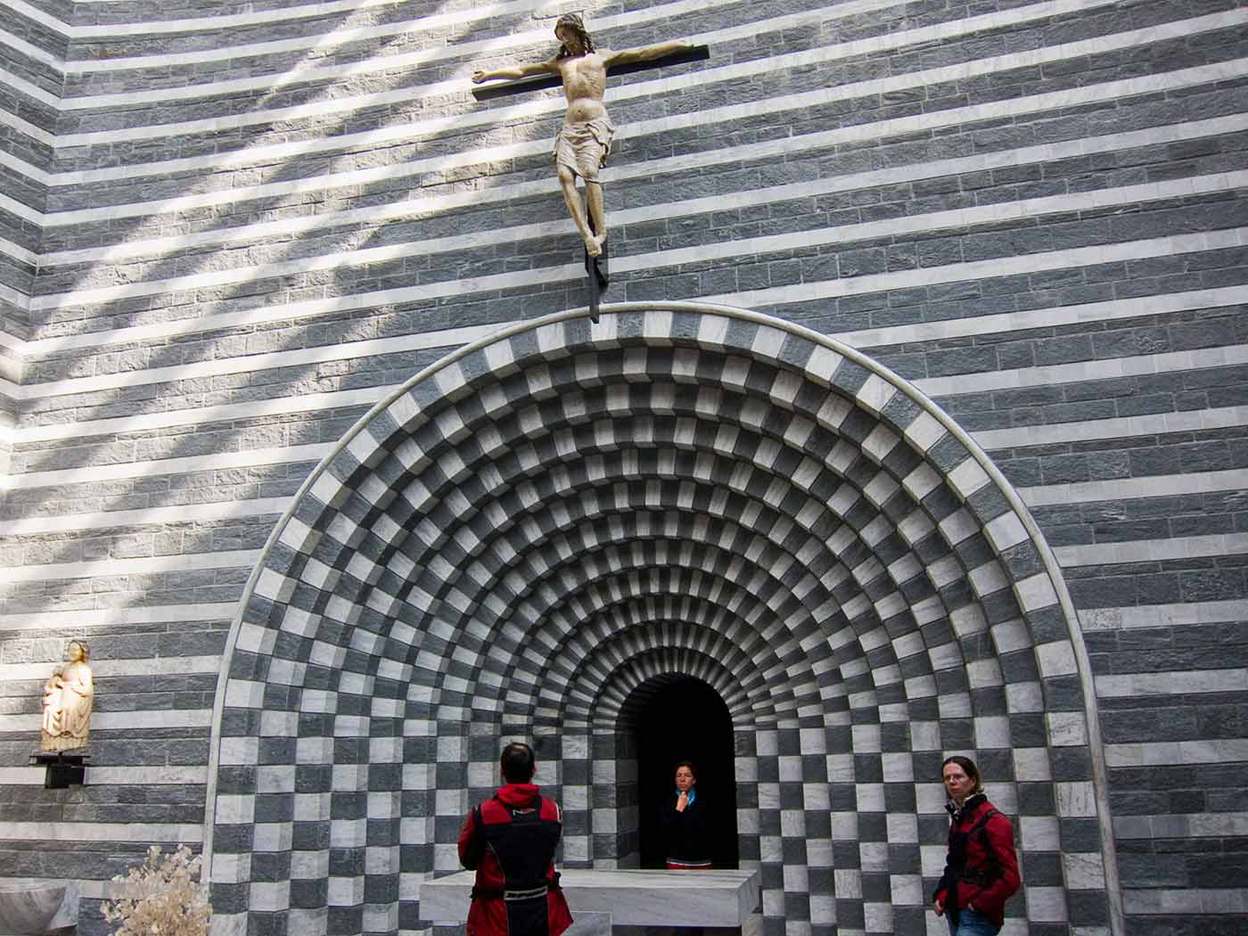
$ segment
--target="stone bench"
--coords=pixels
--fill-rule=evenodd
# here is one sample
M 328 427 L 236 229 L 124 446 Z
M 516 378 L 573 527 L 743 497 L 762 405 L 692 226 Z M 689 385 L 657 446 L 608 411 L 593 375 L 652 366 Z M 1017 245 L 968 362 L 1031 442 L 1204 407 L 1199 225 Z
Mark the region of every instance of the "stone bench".
M 652 926 L 751 929 L 753 911 L 759 904 L 760 878 L 757 870 L 728 870 L 690 871 L 569 869 L 562 872 L 561 883 L 574 917 L 578 911 L 609 914 L 614 927 Z M 474 872 L 464 871 L 421 883 L 419 898 L 421 919 L 436 924 L 458 924 L 466 921 Z

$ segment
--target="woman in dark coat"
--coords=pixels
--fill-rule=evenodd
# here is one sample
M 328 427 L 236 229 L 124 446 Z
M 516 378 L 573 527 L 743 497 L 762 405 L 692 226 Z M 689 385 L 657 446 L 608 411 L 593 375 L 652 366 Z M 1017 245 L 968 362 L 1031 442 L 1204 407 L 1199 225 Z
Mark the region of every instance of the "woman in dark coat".
M 934 912 L 946 917 L 952 936 L 995 936 L 1004 923 L 1004 903 L 1019 887 L 1020 881 L 1011 822 L 986 799 L 976 765 L 967 757 L 951 756 L 942 764 L 942 778 L 949 800 L 946 807 L 951 816 L 946 865 L 934 897 Z
M 695 767 L 685 760 L 677 765 L 675 775 L 675 791 L 664 804 L 660 812 L 660 824 L 665 845 L 666 867 L 671 870 L 707 869 L 711 867 L 709 837 L 707 827 L 705 803 L 697 796 Z

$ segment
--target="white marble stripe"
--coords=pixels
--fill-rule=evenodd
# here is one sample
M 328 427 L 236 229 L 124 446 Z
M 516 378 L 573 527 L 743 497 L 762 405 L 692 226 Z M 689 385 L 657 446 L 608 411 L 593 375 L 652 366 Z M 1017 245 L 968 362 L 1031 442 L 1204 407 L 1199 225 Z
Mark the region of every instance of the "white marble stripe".
M 1128 698 L 1186 694 L 1242 692 L 1248 691 L 1248 668 L 1228 668 L 1224 669 L 1173 671 L 1096 675 L 1095 680 L 1097 695 L 1101 698 Z
M 1248 244 L 1248 228 L 1218 230 L 1196 235 L 1180 235 L 1143 241 L 1125 242 L 1059 251 L 1015 255 L 1007 258 L 951 264 L 945 266 L 769 288 L 701 297 L 700 301 L 733 305 L 751 308 L 823 300 L 830 298 L 943 283 L 1034 273 L 1077 266 L 1104 264 L 1207 250 L 1235 248 Z
M 1006 28 L 1109 4 L 1110 0 L 1044 0 L 1040 2 L 913 29 L 904 29 L 823 47 L 700 70 L 701 80 L 690 80 L 692 75 L 665 79 L 669 89 L 744 78 L 785 69 L 810 66 L 862 55 L 880 54 L 907 46 L 952 39 L 994 28 Z M 419 66 L 431 60 L 458 57 L 478 50 L 478 42 L 466 46 L 448 45 L 435 57 L 427 49 L 397 52 L 348 63 L 300 68 L 294 75 L 261 75 L 138 91 L 133 90 L 56 99 L 62 111 L 88 110 L 156 104 L 191 99 L 270 90 L 275 83 L 290 89 L 308 83 L 339 80 L 379 71 L 390 73 Z M 1119 42 L 1134 45 L 1239 25 L 1247 21 L 1230 10 L 1199 17 L 1156 24 L 1145 30 L 1131 30 L 1066 43 L 1072 51 L 1061 58 L 1096 54 L 1122 47 Z M 321 100 L 324 114 L 470 91 L 465 81 L 472 68 L 465 66 L 457 77 L 429 84 Z M 758 21 L 684 36 L 689 42 L 716 47 L 734 41 L 816 24 L 839 17 L 822 10 Z M 257 110 L 246 115 L 247 123 L 266 123 L 311 115 L 310 104 L 297 109 Z M 173 134 L 216 130 L 212 119 L 147 126 L 164 126 Z M 632 21 L 675 18 L 671 12 L 661 7 L 627 14 Z M 984 59 L 1005 62 L 1019 55 L 1018 68 L 1053 59 L 1028 60 L 1038 49 Z M 544 28 L 518 37 L 525 45 L 548 41 L 553 53 L 555 42 Z M 485 47 L 506 56 L 515 42 L 508 39 L 489 42 Z M 104 137 L 99 131 L 68 135 L 82 145 Z M 600 33 L 615 26 L 598 18 L 591 27 Z M 131 139 L 131 128 L 124 128 L 118 140 Z M 559 111 L 566 107 L 561 99 L 551 98 Z M 665 80 L 640 83 L 658 87 Z
M 26 344 L 25 340 L 4 331 L 0 331 L 0 347 L 18 356 L 24 354 Z M 3 295 L 3 289 L 0 289 L 0 299 Z
M 18 566 L 10 565 L 0 569 L 0 586 L 35 581 L 45 581 L 123 575 L 143 575 L 193 570 L 244 568 L 253 565 L 260 556 L 260 550 L 237 550 L 219 552 Z M 1216 534 L 1210 535 L 1148 540 L 1135 540 L 1079 546 L 1063 546 L 1053 548 L 1058 560 L 1065 566 L 1102 565 L 1238 554 L 1248 552 L 1248 534 Z
M 98 899 L 115 898 L 122 896 L 121 885 L 110 880 L 92 880 L 76 879 L 80 898 Z M 18 878 L 6 878 L 5 880 L 18 880 L 26 882 L 34 882 L 53 881 L 59 884 L 67 880 L 74 881 L 75 879 L 60 878 L 56 879 L 26 877 Z M 39 784 L 44 783 L 41 777 Z
M 831 334 L 832 336 L 860 349 L 949 338 L 1001 333 L 1082 322 L 1101 322 L 1152 315 L 1161 315 L 1194 309 L 1211 309 L 1248 302 L 1242 287 L 1236 286 L 1066 306 L 1061 306 Z M 252 370 L 365 356 L 435 348 L 452 348 L 513 325 L 515 321 L 435 331 L 397 338 L 336 344 L 325 357 L 288 357 L 295 352 L 275 352 L 246 358 L 256 365 Z M 179 367 L 163 369 L 149 368 L 116 376 L 114 386 L 133 386 L 158 380 L 176 380 L 197 376 Z M 25 384 L 23 392 L 34 399 L 44 395 L 39 390 L 90 378 L 76 378 L 66 381 Z M 0 477 L 0 489 L 41 486 L 19 476 Z M 108 469 L 129 472 L 127 466 L 100 466 L 101 477 L 108 477 Z M 19 353 L 29 353 L 20 339 L 15 339 Z M 39 341 L 29 343 L 35 353 L 42 347 Z M 233 358 L 216 359 L 228 368 Z M 61 392 L 84 392 L 78 386 Z M 224 453 L 223 458 L 233 458 L 237 453 Z M 116 477 L 132 477 L 128 472 Z M 309 453 L 319 448 L 308 446 Z M 304 349 L 308 355 L 315 349 Z
M 16 444 L 134 431 L 150 431 L 173 426 L 304 412 L 312 412 L 339 407 L 371 405 L 397 385 L 379 385 L 371 387 L 298 395 L 261 400 L 164 410 L 127 416 L 19 426 L 12 431 L 11 441 Z M 1232 346 L 1113 359 L 1099 359 L 1092 362 L 961 375 L 951 384 L 947 378 L 921 378 L 913 382 L 928 395 L 941 395 L 947 392 L 964 393 L 996 389 L 1098 379 L 1098 375 L 1147 374 L 1180 366 L 1188 369 L 1207 368 L 1237 363 L 1248 357 L 1248 346 Z
M 1229 407 L 1171 413 L 1022 427 L 999 430 L 983 430 L 972 433 L 981 444 L 1000 449 L 1016 445 L 1043 444 L 1087 438 L 1111 438 L 1240 426 L 1248 423 L 1248 407 Z M 22 489 L 219 469 L 318 460 L 331 449 L 331 442 L 306 445 L 252 450 L 191 457 L 181 457 L 17 474 L 3 479 L 9 488 Z M 1016 324 L 1021 330 L 1032 326 L 1023 318 Z
M 1200 535 L 1159 539 L 1134 540 L 1054 547 L 1054 551 L 1061 563 L 1066 566 L 1106 565 L 1205 557 L 1238 555 L 1248 551 L 1248 533 Z
M 704 297 L 704 301 L 751 307 L 809 301 L 916 286 L 1033 273 L 1039 271 L 1237 247 L 1248 242 L 1248 227 L 1054 251 L 992 260 L 963 262 L 917 270 L 901 271 Z M 580 279 L 583 275 L 582 264 L 569 264 L 535 270 L 455 280 L 285 304 L 275 304 L 237 312 L 210 315 L 27 342 L 27 350 L 49 352 L 86 347 L 95 349 L 116 341 L 131 342 L 267 322 L 292 321 L 332 313 L 491 290 Z M 702 261 L 765 252 L 774 239 L 763 237 L 708 245 L 699 256 Z M 652 269 L 663 266 L 671 251 L 633 255 L 615 263 L 615 270 Z
M 1248 621 L 1248 599 L 1231 600 L 1081 609 L 1077 613 L 1083 631 L 1131 630 L 1161 627 L 1181 627 L 1204 624 Z
M 85 785 L 92 786 L 115 785 L 195 785 L 207 783 L 207 766 L 123 766 L 111 765 L 109 766 L 93 766 L 88 770 Z
M 159 842 L 197 844 L 202 841 L 202 824 L 73 822 L 10 822 L 5 823 L 3 831 L 4 838 L 11 841 L 48 842 L 116 842 L 139 843 Z
M 133 431 L 147 431 L 174 426 L 225 420 L 234 420 L 373 404 L 396 385 L 380 385 L 341 391 L 332 391 L 238 403 L 172 409 L 130 416 L 19 426 L 11 430 L 11 443 L 19 444 Z M 966 375 L 952 386 L 958 393 L 996 389 L 1002 384 L 1002 375 L 1008 375 L 1010 387 L 1037 385 L 1057 381 L 1072 382 L 1097 379 L 1097 374 L 1128 372 L 1147 374 L 1158 370 L 1150 362 L 1160 360 L 1168 366 L 1175 362 L 1185 362 L 1189 368 L 1218 366 L 1239 361 L 1245 353 L 1245 345 L 1227 348 L 1215 348 L 1123 359 L 1101 359 L 1095 362 L 1096 370 L 1089 370 L 1089 363 Z M 924 392 L 937 395 L 927 387 L 944 388 L 946 378 L 925 378 L 914 381 Z M 1024 427 L 1025 432 L 1042 430 L 1046 427 Z
M 22 220 L 38 226 L 44 226 L 46 216 L 38 210 L 0 193 L 0 211 L 4 211 Z
M 977 443 L 990 452 L 1015 447 L 1035 446 L 1096 439 L 1123 438 L 1161 434 L 1213 430 L 1248 425 L 1248 406 L 1229 406 L 1186 411 L 1068 422 L 992 430 L 976 430 L 969 432 Z
M 126 765 L 122 766 L 90 766 L 86 773 L 84 786 L 198 785 L 207 783 L 207 767 L 187 767 Z M 45 778 L 45 768 L 37 766 L 0 767 L 0 785 L 17 785 L 42 786 Z
M 1115 816 L 1113 821 L 1115 833 L 1122 839 L 1230 838 L 1248 835 L 1248 812 L 1242 811 Z
M 39 254 L 4 238 L 0 237 L 0 253 L 18 262 L 35 267 L 39 262 Z
M 18 567 L 10 565 L 0 568 L 0 585 L 30 582 L 127 575 L 144 575 L 216 569 L 234 569 L 253 566 L 262 551 L 254 549 L 162 556 L 155 556 L 30 565 Z
M 1133 148 L 1163 145 L 1248 130 L 1248 113 L 1008 150 L 982 152 L 965 157 L 916 163 L 734 193 L 734 205 L 755 205 L 786 198 L 797 198 L 1002 168 L 1049 162 Z M 96 261 L 112 262 L 144 256 L 164 256 L 176 250 L 213 245 L 256 244 L 265 238 L 284 238 L 321 229 L 409 220 L 452 211 L 457 208 L 505 202 L 550 191 L 550 181 L 510 184 L 488 189 L 450 195 L 410 198 L 383 204 L 165 237 L 133 238 L 104 246 L 40 252 L 41 268 Z M 77 210 L 29 218 L 49 227 L 84 224 L 157 212 L 187 208 L 200 196 L 189 196 L 185 203 L 157 202 Z M 678 162 L 683 172 L 718 164 L 726 158 L 725 151 L 713 151 L 694 167 L 684 155 L 621 166 L 610 176 L 613 185 L 632 178 L 651 178 L 665 174 Z M 698 210 L 713 199 L 701 198 L 655 205 L 639 210 Z M 797 155 L 796 145 L 807 137 L 791 137 L 789 155 Z M 611 218 L 615 219 L 630 213 L 614 211 Z
M 0 68 L 0 86 L 6 85 L 17 93 L 37 102 L 54 110 L 62 110 L 64 103 L 59 97 L 28 81 Z
M 875 348 L 898 344 L 1007 333 L 1037 328 L 1069 325 L 1073 323 L 1107 322 L 1156 315 L 1165 315 L 1196 309 L 1216 309 L 1228 306 L 1248 304 L 1248 294 L 1243 286 L 1226 287 L 1135 297 L 1124 299 L 1026 310 L 833 333 L 833 337 L 859 348 Z
M 1020 488 L 1019 492 L 1029 507 L 1103 500 L 1110 500 L 1198 494 L 1238 490 L 1248 488 L 1248 471 L 1241 469 L 1097 480 Z
M 742 240 L 761 253 L 918 234 L 945 229 L 974 234 L 973 227 L 1072 212 L 1072 198 L 1077 198 L 1081 210 L 1093 210 L 1222 192 L 1248 185 L 1248 169 L 1078 193 L 1048 196 L 858 223 Z M 333 253 L 166 278 L 36 296 L 31 299 L 32 311 L 102 304 L 122 298 L 204 289 L 311 272 L 371 265 L 409 257 L 484 250 L 498 244 L 553 237 L 573 230 L 570 220 L 563 220 L 358 249 L 341 249 Z M 612 223 L 618 226 L 711 213 L 723 208 L 723 195 L 688 201 L 644 206 L 612 212 Z M 734 207 L 782 203 L 793 198 L 806 198 L 843 190 L 836 184 L 814 182 L 756 190 L 733 200 Z M 644 254 L 652 261 L 643 268 L 654 269 L 660 256 L 668 267 L 704 259 L 708 251 L 723 252 L 724 243 Z M 622 254 L 612 260 L 616 270 L 636 269 L 634 255 Z M 364 230 L 356 236 L 363 241 L 374 234 Z
M 7 46 L 24 56 L 39 63 L 50 66 L 60 72 L 64 71 L 64 60 L 58 56 L 15 35 L 0 28 L 0 45 Z
M 64 22 L 22 0 L 0 0 L 0 8 L 6 7 L 27 19 L 31 20 L 60 35 L 68 35 L 63 31 L 69 26 Z
M 101 627 L 113 628 L 123 625 L 139 625 L 157 623 L 175 623 L 213 621 L 228 621 L 238 610 L 237 602 L 209 603 L 131 607 L 117 606 L 88 607 L 79 609 L 47 610 L 24 613 L 19 612 L 0 614 L 0 630 L 10 631 L 25 630 L 38 630 L 73 635 Z M 102 596 L 103 600 L 108 600 L 109 596 Z
M 0 150 L 0 166 L 8 169 L 17 175 L 42 186 L 47 186 L 52 178 L 51 174 L 42 169 L 3 150 Z M 17 118 L 9 117 L 6 112 L 0 110 L 0 124 L 12 125 Z M 47 145 L 51 144 L 52 136 L 47 134 Z M 34 131 L 33 125 L 29 125 Z M 33 136 L 29 132 L 27 136 Z
M 102 711 L 97 709 L 91 716 L 91 731 L 117 731 L 171 728 L 205 728 L 211 726 L 212 709 L 161 709 Z M 0 732 L 21 733 L 38 733 L 41 717 L 39 712 L 15 714 L 0 714 Z
M 322 54 L 334 47 L 361 41 L 414 36 L 481 19 L 495 19 L 498 14 L 480 6 L 461 11 L 360 26 L 339 27 L 316 34 L 242 44 L 226 44 L 209 49 L 95 60 L 81 59 L 63 63 L 67 74 L 176 68 L 181 65 L 278 54 L 313 49 Z M 390 53 L 383 47 L 363 63 L 358 62 L 325 68 L 301 70 L 298 81 L 306 80 L 306 75 L 333 77 L 364 64 L 370 70 L 382 70 L 479 53 L 510 54 L 515 50 L 538 44 L 553 44 L 551 20 L 540 26 L 487 39 L 434 45 L 413 53 Z M 659 20 L 670 22 L 676 17 L 722 6 L 722 0 L 680 0 L 615 14 L 593 14 L 588 26 L 600 45 L 612 45 L 606 38 L 607 31 Z M 852 0 L 823 8 L 767 18 L 752 25 L 755 34 L 850 17 L 899 5 L 906 0 Z M 528 2 L 508 5 L 509 11 L 548 8 L 552 19 L 560 4 Z M 1090 5 L 1103 5 L 1111 0 L 1085 0 Z M 228 40 L 229 36 L 214 29 L 214 33 Z
M 331 2 L 302 4 L 265 10 L 218 16 L 145 21 L 132 23 L 113 23 L 82 25 L 69 23 L 37 9 L 23 0 L 0 0 L 0 7 L 7 6 L 67 38 L 77 40 L 145 36 L 157 33 L 176 33 L 203 30 L 239 28 L 318 17 L 340 13 L 350 13 L 373 7 L 393 5 L 394 0 L 335 0 Z M 513 8 L 512 4 L 492 4 L 486 8 L 477 7 L 478 17 L 502 15 Z M 514 5 L 514 9 L 540 8 L 531 3 Z M 110 2 L 108 0 L 77 0 L 82 3 Z
M 26 294 L 4 284 L 0 283 L 0 302 L 6 302 L 21 311 L 28 311 L 30 297 Z M 9 334 L 8 339 L 11 341 L 20 341 Z M 24 346 L 26 342 L 20 342 Z
M 166 728 L 209 728 L 212 724 L 212 709 L 149 709 L 118 711 L 101 711 L 97 709 L 91 716 L 91 731 L 137 731 Z M 35 711 L 13 715 L 0 715 L 0 733 L 23 734 L 39 734 L 40 714 Z
M 37 471 L 0 477 L 0 489 L 14 490 L 117 480 L 139 477 L 210 471 L 235 468 L 308 461 L 318 461 L 333 448 L 333 443 L 311 443 L 278 448 L 272 447 L 194 456 L 184 456 L 152 460 L 88 466 L 77 468 Z
M 377 339 L 234 358 L 220 358 L 198 363 L 14 386 L 14 398 L 39 399 L 54 395 L 85 392 L 229 373 L 256 372 L 260 370 L 440 348 L 448 349 L 476 340 L 515 323 L 503 323 L 427 332 L 397 338 Z M 952 337 L 1000 333 L 1075 322 L 1102 321 L 1232 305 L 1248 301 L 1242 287 L 1233 287 L 1034 310 L 834 334 L 836 338 L 862 349 L 903 341 L 908 343 Z M 0 490 L 7 485 L 0 478 Z
M 220 672 L 221 655 L 202 655 L 131 658 L 95 658 L 90 662 L 94 678 L 111 678 L 137 676 L 162 676 L 213 673 Z M 44 682 L 63 661 L 49 661 L 0 664 L 0 695 L 4 694 L 3 684 L 8 682 L 37 680 Z
M 6 110 L 0 110 L 0 125 L 8 126 L 30 140 L 43 146 L 52 147 L 56 138 L 54 134 Z M 0 164 L 10 169 L 20 176 L 40 183 L 50 177 L 46 172 L 14 155 L 7 153 L 0 153 Z
M 1109 767 L 1131 768 L 1149 766 L 1190 765 L 1199 764 L 1248 762 L 1248 739 L 1217 739 L 1186 741 L 1150 741 L 1146 743 L 1127 743 L 1105 745 L 1106 760 Z
M 64 380 L 12 386 L 12 394 L 15 399 L 34 400 L 60 395 L 95 392 L 154 383 L 174 382 L 204 376 L 261 372 L 268 369 L 315 364 L 444 347 L 450 348 L 471 341 L 473 337 L 447 340 L 444 332 L 411 334 L 390 339 L 377 339 L 236 357 L 225 357 L 192 363 Z M 462 330 L 476 332 L 482 337 L 504 326 L 491 325 Z
M 1232 79 L 1244 71 L 1244 60 L 1231 60 L 1210 64 L 1003 101 L 991 102 L 830 131 L 830 136 L 875 140 L 883 131 L 897 135 L 956 122 L 993 119 L 1028 109 L 1067 108 L 1090 102 L 1109 100 Z M 357 151 L 409 141 L 419 137 L 414 125 L 402 124 L 355 133 L 297 141 L 254 144 L 244 149 L 205 157 L 186 157 L 99 169 L 49 174 L 30 166 L 31 170 L 50 187 L 204 169 L 220 172 L 290 159 L 302 155 L 339 151 Z M 848 85 L 803 95 L 787 95 L 743 105 L 722 107 L 625 125 L 619 139 L 650 133 L 660 134 L 682 129 L 695 129 L 719 122 L 731 122 L 761 113 L 806 108 L 838 99 L 853 88 L 865 96 L 881 92 L 882 88 Z M 544 153 L 550 146 L 545 139 L 540 143 L 515 144 L 477 152 L 473 162 Z M 496 120 L 533 116 L 532 104 L 517 109 L 485 111 Z M 657 90 L 642 82 L 617 89 L 614 98 L 638 96 Z M 932 75 L 925 73 L 908 73 L 916 88 Z M 471 115 L 447 117 L 458 127 Z M 455 163 L 463 163 L 464 156 L 450 157 Z M 705 74 L 697 71 L 690 78 Z
M 320 393 L 310 393 L 296 397 L 280 397 L 242 403 L 222 403 L 215 406 L 197 407 L 131 416 L 110 417 L 71 424 L 16 427 L 10 437 L 12 443 L 48 442 L 54 439 L 79 438 L 87 434 L 108 434 L 118 432 L 139 432 L 224 421 L 228 419 L 253 419 L 297 413 L 314 413 L 342 407 L 371 406 L 399 384 L 385 384 L 381 386 Z
M 1181 917 L 1192 915 L 1248 915 L 1248 888 L 1213 888 L 1186 887 L 1182 888 L 1123 888 L 1125 913 L 1142 916 L 1159 915 Z
M 364 185 L 461 167 L 464 161 L 462 153 L 337 172 L 293 180 L 215 190 L 148 202 L 137 202 L 48 213 L 40 216 L 45 226 L 61 226 L 177 212 L 255 199 Z M 997 166 L 1004 156 L 1014 156 L 1019 162 L 1046 162 L 1089 153 L 1160 144 L 1239 130 L 1245 121 L 1244 115 L 1230 115 L 1208 120 L 1156 126 L 1128 132 L 1038 145 L 1011 151 L 989 151 L 960 159 L 937 161 L 840 177 L 859 180 L 852 185 L 883 184 L 899 171 L 910 168 L 910 180 Z M 607 177 L 614 185 L 631 178 L 690 171 L 720 164 L 792 156 L 841 143 L 874 139 L 955 124 L 966 107 L 733 147 L 611 167 Z M 242 229 L 248 241 L 322 227 L 409 217 L 413 211 L 445 211 L 461 205 L 514 199 L 527 190 L 521 185 L 506 185 L 456 196 L 426 196 L 401 202 L 249 225 Z M 127 241 L 104 248 L 48 253 L 49 262 L 64 262 L 110 255 L 109 250 L 146 250 L 148 241 L 139 239 L 133 249 Z M 538 154 L 536 144 L 524 143 L 473 151 L 473 163 Z M 212 230 L 165 239 L 178 247 L 212 243 L 228 243 L 236 235 L 233 230 Z M 1044 109 L 1045 101 L 1060 103 L 1052 94 L 1002 101 L 1017 116 Z M 150 243 L 158 248 L 163 240 L 152 237 Z M 1176 87 L 1187 87 L 1186 78 L 1176 81 Z M 633 125 L 634 136 L 642 125 Z
M 0 535 L 12 537 L 155 525 L 165 525 L 189 522 L 207 523 L 280 514 L 291 503 L 288 497 L 220 501 L 202 504 L 162 506 L 135 509 L 47 515 L 0 522 Z M 1067 504 L 1091 501 L 1107 501 L 1238 490 L 1245 488 L 1248 478 L 1243 470 L 1222 471 L 1081 482 L 1077 484 L 1027 488 L 1018 491 L 1030 508 L 1050 504 Z M 1105 611 L 1121 612 L 1122 608 L 1079 612 L 1085 629 L 1107 629 Z M 1137 623 L 1130 626 L 1156 626 L 1160 623 L 1155 612 L 1146 618 L 1150 624 Z M 186 470 L 201 470 L 194 459 L 186 459 Z M 81 482 L 99 481 L 87 471 L 82 472 Z M 0 664 L 0 681 L 4 678 L 5 667 Z M 158 461 L 146 464 L 167 468 Z M 4 616 L 0 616 L 0 628 L 5 627 Z M 270 455 L 264 463 L 273 463 Z M 1178 604 L 1179 609 L 1192 607 Z M 327 453 L 330 445 L 321 447 Z
M 58 533 L 72 533 L 109 528 L 175 524 L 185 522 L 215 522 L 279 514 L 289 506 L 289 497 L 221 501 L 203 504 L 162 506 L 134 509 L 48 515 L 0 522 L 0 535 L 13 537 Z M 1046 504 L 1060 504 L 1168 496 L 1193 493 L 1241 490 L 1248 484 L 1248 477 L 1242 469 L 1224 471 L 1083 482 L 1077 485 L 1057 485 L 1046 488 L 1020 488 L 1019 492 L 1030 507 Z M 1032 497 L 1037 490 L 1048 496 Z M 1059 496 L 1060 492 L 1068 489 L 1068 496 Z M 86 476 L 84 482 L 99 480 Z M 5 668 L 0 664 L 0 681 Z M 189 470 L 198 470 L 193 463 Z
M 290 503 L 290 497 L 283 496 L 110 511 L 104 511 L 82 514 L 44 515 L 14 520 L 0 521 L 0 535 L 13 537 L 156 524 L 209 523 L 242 518 L 281 514 Z
M 26 767 L 0 767 L 0 786 L 44 786 L 46 769 L 40 766 L 28 766 Z M 141 785 L 151 781 L 144 780 L 141 768 L 120 768 L 124 770 L 130 770 L 135 771 L 133 785 Z M 84 778 L 84 785 L 100 785 L 95 782 L 94 770 Z M 118 768 L 99 768 L 114 770 Z
M 224 420 L 250 419 L 299 413 L 315 412 L 341 407 L 370 406 L 398 385 L 385 385 L 365 388 L 262 400 L 236 404 L 222 404 L 124 417 L 113 417 L 70 424 L 16 427 L 9 438 L 15 443 L 73 438 L 89 435 L 136 431 L 152 431 L 177 426 L 203 424 Z
M 1104 358 L 1067 364 L 967 373 L 931 378 L 920 378 L 912 381 L 929 396 L 942 397 L 999 390 L 1085 381 L 1108 380 L 1116 378 L 1248 364 L 1248 344 L 1108 359 Z

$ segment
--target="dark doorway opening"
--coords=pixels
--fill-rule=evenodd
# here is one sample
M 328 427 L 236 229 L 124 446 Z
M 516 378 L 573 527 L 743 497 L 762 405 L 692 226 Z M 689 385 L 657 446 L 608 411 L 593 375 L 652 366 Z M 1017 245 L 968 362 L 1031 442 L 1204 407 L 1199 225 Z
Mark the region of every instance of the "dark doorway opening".
M 734 742 L 730 715 L 721 697 L 709 686 L 700 680 L 682 677 L 658 689 L 645 705 L 637 721 L 637 745 L 640 851 L 641 867 L 663 868 L 665 856 L 659 824 L 660 811 L 675 797 L 674 776 L 676 763 L 687 759 L 696 765 L 698 795 L 707 807 L 708 827 L 711 831 L 710 850 L 714 868 L 738 868 Z

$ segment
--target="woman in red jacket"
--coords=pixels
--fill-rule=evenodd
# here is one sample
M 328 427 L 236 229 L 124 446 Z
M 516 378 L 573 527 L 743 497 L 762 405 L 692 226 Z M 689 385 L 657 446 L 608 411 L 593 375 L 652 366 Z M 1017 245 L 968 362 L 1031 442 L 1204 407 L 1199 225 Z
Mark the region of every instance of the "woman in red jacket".
M 995 936 L 1003 925 L 1005 901 L 1018 889 L 1020 882 L 1011 822 L 986 799 L 976 765 L 968 757 L 951 756 L 942 764 L 942 778 L 949 800 L 946 807 L 951 816 L 946 865 L 934 897 L 935 913 L 946 917 L 952 936 Z

